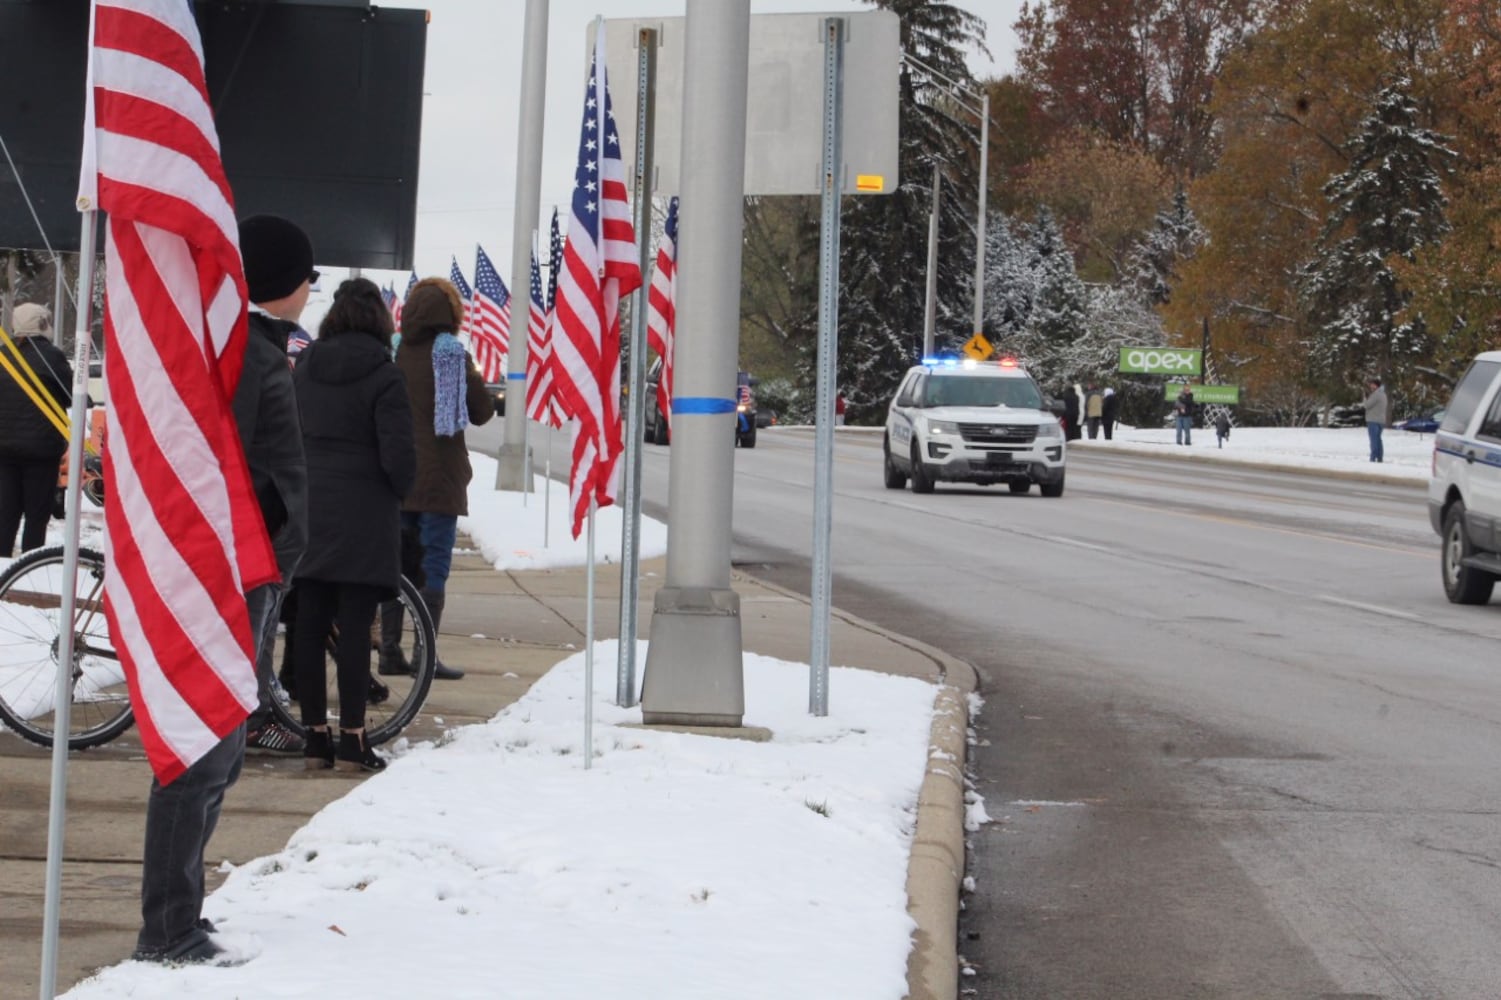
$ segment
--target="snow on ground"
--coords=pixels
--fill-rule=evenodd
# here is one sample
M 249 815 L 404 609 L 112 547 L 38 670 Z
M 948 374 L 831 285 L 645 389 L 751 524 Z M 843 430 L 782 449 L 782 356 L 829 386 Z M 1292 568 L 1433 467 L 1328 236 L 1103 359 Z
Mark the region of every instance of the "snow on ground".
M 1366 428 L 1234 428 L 1222 449 L 1218 447 L 1213 428 L 1195 428 L 1190 446 L 1175 445 L 1173 429 L 1117 427 L 1113 441 L 1084 439 L 1085 446 L 1140 452 L 1191 455 L 1195 460 L 1267 464 L 1356 473 L 1373 473 L 1425 482 L 1429 475 L 1435 436 L 1388 429 L 1383 434 L 1384 462 L 1378 465 L 1369 461 L 1369 443 Z

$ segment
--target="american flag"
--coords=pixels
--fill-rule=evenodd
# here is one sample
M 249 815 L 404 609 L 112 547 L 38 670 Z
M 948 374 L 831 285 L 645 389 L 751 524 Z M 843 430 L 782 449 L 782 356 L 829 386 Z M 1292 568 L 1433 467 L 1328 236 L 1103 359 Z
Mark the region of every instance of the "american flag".
M 549 274 L 543 320 L 541 326 L 528 322 L 527 388 L 526 405 L 529 418 L 560 429 L 568 418 L 562 407 L 553 379 L 552 332 L 555 326 L 555 313 L 553 309 L 556 293 L 558 271 L 561 265 L 563 246 L 556 208 L 552 217 Z M 539 288 L 533 287 L 532 294 L 534 301 L 538 296 Z M 534 268 L 533 285 L 537 284 L 538 279 Z
M 474 357 L 486 383 L 495 383 L 504 379 L 510 327 L 510 294 L 486 253 L 477 244 L 476 272 L 470 329 Z
M 623 449 L 621 421 L 619 300 L 641 285 L 618 133 L 609 101 L 604 54 L 604 31 L 597 33 L 593 64 L 587 87 L 576 179 L 558 289 L 557 316 L 559 336 L 553 338 L 554 380 L 567 411 L 577 420 L 570 485 L 574 538 L 579 536 L 592 498 L 601 506 L 613 504 L 618 487 L 618 462 Z
M 400 331 L 401 319 L 404 302 L 410 295 L 412 290 L 418 282 L 417 275 L 413 271 L 410 275 L 408 284 L 401 300 L 396 301 L 392 309 L 393 319 L 396 329 Z
M 647 327 L 648 346 L 663 359 L 656 390 L 656 405 L 670 431 L 675 322 L 675 281 L 679 198 L 673 197 L 670 202 L 662 240 L 659 245 L 648 298 Z
M 107 412 L 106 611 L 147 756 L 159 783 L 170 783 L 242 722 L 257 703 L 252 637 L 244 592 L 280 578 L 229 405 L 238 382 L 246 337 L 246 293 L 232 196 L 221 161 L 203 70 L 202 48 L 190 5 L 178 0 L 95 0 L 80 203 L 107 212 L 105 330 L 111 348 L 105 362 L 112 400 Z
M 382 299 L 394 316 L 399 313 L 397 297 L 393 287 L 388 283 L 381 291 Z
M 463 274 L 455 256 L 451 258 L 450 281 L 456 286 L 463 303 L 463 314 L 459 330 L 452 331 L 456 334 L 470 334 L 473 293 Z

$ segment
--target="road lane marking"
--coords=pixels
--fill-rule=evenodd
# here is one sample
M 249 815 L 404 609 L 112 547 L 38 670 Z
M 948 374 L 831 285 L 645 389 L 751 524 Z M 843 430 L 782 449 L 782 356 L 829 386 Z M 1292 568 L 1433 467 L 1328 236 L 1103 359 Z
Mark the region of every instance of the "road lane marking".
M 1365 611 L 1385 616 L 1395 617 L 1413 621 L 1424 621 L 1423 616 L 1400 610 L 1347 599 L 1331 595 L 1316 595 L 1317 599 L 1325 602 Z

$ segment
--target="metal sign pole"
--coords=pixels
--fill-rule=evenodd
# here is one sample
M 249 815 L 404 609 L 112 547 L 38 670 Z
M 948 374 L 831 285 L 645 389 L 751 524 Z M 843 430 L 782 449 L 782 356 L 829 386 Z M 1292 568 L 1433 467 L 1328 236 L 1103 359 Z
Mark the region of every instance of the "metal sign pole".
M 635 224 L 642 284 L 632 295 L 624 464 L 620 610 L 616 705 L 629 708 L 635 704 L 635 667 L 639 586 L 640 497 L 645 398 L 646 315 L 648 310 L 649 287 L 646 281 L 649 267 L 654 125 L 654 94 L 657 32 L 653 29 L 639 29 L 637 36 L 637 118 L 634 190 Z
M 981 118 L 980 140 L 978 208 L 977 213 L 977 236 L 973 333 L 983 332 L 985 262 L 986 258 L 986 222 L 988 178 L 988 149 L 989 93 L 983 94 L 980 112 Z
M 812 575 L 812 626 L 810 668 L 810 712 L 817 716 L 827 716 L 831 593 L 831 545 L 833 477 L 833 410 L 836 382 L 840 223 L 840 203 L 842 192 L 842 127 L 844 20 L 831 17 L 824 21 L 823 168 L 820 268 L 819 328 L 815 432 L 815 485 Z
M 60 909 L 60 884 L 66 810 L 67 776 L 75 631 L 72 624 L 76 607 L 82 468 L 91 332 L 91 313 L 96 212 L 82 212 L 78 301 L 68 459 L 64 556 L 60 601 L 58 665 L 54 707 L 54 734 L 49 809 L 42 959 L 39 996 L 44 1000 L 55 997 Z

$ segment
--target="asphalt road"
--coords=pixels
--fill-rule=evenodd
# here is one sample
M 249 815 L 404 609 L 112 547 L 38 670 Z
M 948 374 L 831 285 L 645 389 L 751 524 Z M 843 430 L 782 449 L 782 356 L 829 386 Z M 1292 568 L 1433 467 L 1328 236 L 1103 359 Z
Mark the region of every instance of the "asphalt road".
M 984 704 L 976 723 L 971 777 L 991 820 L 971 835 L 972 890 L 960 926 L 967 995 L 986 998 L 1367 997 L 1501 997 L 1501 716 L 1501 607 L 1457 608 L 1444 601 L 1421 490 L 1077 451 L 1071 458 L 1067 494 L 1060 500 L 951 486 L 925 498 L 881 487 L 879 436 L 843 433 L 838 440 L 833 533 L 836 605 L 974 662 L 982 677 Z M 762 433 L 758 449 L 735 451 L 735 559 L 754 574 L 806 592 L 811 531 L 812 434 L 791 429 Z M 642 488 L 648 511 L 662 517 L 669 449 L 646 447 Z

